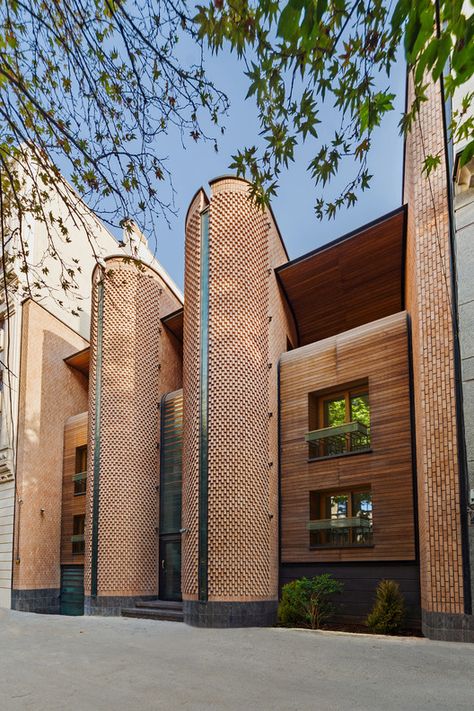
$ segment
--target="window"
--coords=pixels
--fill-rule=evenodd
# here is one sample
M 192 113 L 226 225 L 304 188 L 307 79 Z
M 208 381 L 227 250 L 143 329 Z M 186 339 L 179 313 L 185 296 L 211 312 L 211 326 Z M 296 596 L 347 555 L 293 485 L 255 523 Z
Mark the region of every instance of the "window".
M 373 508 L 371 491 L 367 486 L 362 489 L 350 491 L 310 492 L 310 520 L 308 524 L 308 529 L 310 533 L 310 547 L 346 547 L 372 545 L 373 541 L 372 522 Z
M 323 395 L 311 393 L 309 397 L 309 423 L 310 431 L 306 436 L 309 448 L 309 458 L 313 459 L 363 451 L 370 448 L 370 410 L 368 384 L 367 383 Z
M 85 519 L 85 514 L 82 514 L 73 516 L 73 535 L 71 539 L 72 541 L 72 555 L 83 555 L 85 551 L 85 539 L 84 535 Z
M 87 445 L 76 448 L 75 463 L 75 473 L 73 477 L 74 485 L 74 496 L 84 495 L 86 493 L 87 479 Z

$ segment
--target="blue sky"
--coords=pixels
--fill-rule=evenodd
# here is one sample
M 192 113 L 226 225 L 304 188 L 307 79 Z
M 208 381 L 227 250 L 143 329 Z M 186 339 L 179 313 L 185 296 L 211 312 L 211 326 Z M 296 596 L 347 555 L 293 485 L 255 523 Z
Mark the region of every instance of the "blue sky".
M 339 211 L 335 220 L 318 222 L 313 209 L 318 193 L 306 169 L 313 152 L 303 147 L 297 151 L 295 161 L 281 177 L 278 196 L 271 203 L 291 259 L 315 248 L 390 211 L 401 204 L 403 143 L 398 131 L 398 122 L 404 106 L 405 76 L 404 61 L 399 61 L 391 78 L 392 90 L 397 95 L 395 109 L 375 136 L 368 170 L 373 176 L 371 190 L 359 195 L 359 201 L 353 208 Z M 183 286 L 184 248 L 184 220 L 190 200 L 200 186 L 208 190 L 208 180 L 228 172 L 232 153 L 246 145 L 252 145 L 257 141 L 258 125 L 256 108 L 253 102 L 245 99 L 248 81 L 235 55 L 222 54 L 208 62 L 208 71 L 217 85 L 226 90 L 231 102 L 230 114 L 225 122 L 226 134 L 220 141 L 220 149 L 217 155 L 210 143 L 194 142 L 189 139 L 184 150 L 180 141 L 171 141 L 166 148 L 176 194 L 177 218 L 171 218 L 171 230 L 164 222 L 157 230 L 156 256 L 177 283 Z M 324 124 L 332 128 L 336 118 L 330 107 L 325 108 L 321 117 Z M 338 179 L 341 186 L 346 184 L 348 175 L 341 174 Z

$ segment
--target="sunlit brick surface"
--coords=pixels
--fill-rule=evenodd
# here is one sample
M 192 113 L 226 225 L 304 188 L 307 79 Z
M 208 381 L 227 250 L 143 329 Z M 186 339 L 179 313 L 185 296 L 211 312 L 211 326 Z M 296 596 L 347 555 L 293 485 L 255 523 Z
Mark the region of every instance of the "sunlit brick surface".
M 173 364 L 162 363 L 163 354 L 161 316 L 179 307 L 179 302 L 167 292 L 165 284 L 155 272 L 117 259 L 107 261 L 107 274 L 105 279 L 101 387 L 98 595 L 103 596 L 153 595 L 157 593 L 157 502 L 159 421 L 158 407 L 164 387 L 179 386 L 180 368 Z M 90 591 L 90 561 L 95 405 L 95 379 L 97 336 L 96 313 L 92 325 L 90 458 L 88 484 L 89 522 L 87 530 L 86 586 Z M 94 288 L 94 304 L 98 293 Z
M 248 184 L 236 179 L 222 179 L 212 183 L 209 240 L 209 351 L 208 582 L 209 600 L 235 601 L 271 599 L 277 596 L 278 533 L 277 366 L 279 355 L 286 348 L 287 316 L 281 301 L 272 268 L 287 259 L 270 215 L 255 208 L 248 200 Z M 189 211 L 186 236 L 184 396 L 185 400 L 184 487 L 184 521 L 188 530 L 184 551 L 183 576 L 185 597 L 192 598 L 197 595 L 197 554 L 199 455 L 199 330 L 200 210 L 205 205 L 195 200 Z
M 63 441 L 64 423 L 70 417 L 85 410 L 87 406 L 87 382 L 85 377 L 65 364 L 63 359 L 88 345 L 84 339 L 36 303 L 28 299 L 23 306 L 20 403 L 17 478 L 17 506 L 16 510 L 15 555 L 21 561 L 14 564 L 13 588 L 18 589 L 59 589 L 60 582 L 61 499 L 63 471 Z
M 407 141 L 405 176 L 405 200 L 409 202 L 407 254 L 407 307 L 411 315 L 413 328 L 413 355 L 416 426 L 419 528 L 422 605 L 424 610 L 453 613 L 463 613 L 463 589 L 458 468 L 457 449 L 453 338 L 451 316 L 452 300 L 450 278 L 448 204 L 444 160 L 428 179 L 420 173 L 425 155 L 444 155 L 439 85 L 427 87 L 428 102 L 422 104 L 420 114 Z
M 182 520 L 187 532 L 182 541 L 182 591 L 184 599 L 196 599 L 198 591 L 198 531 L 199 521 L 198 517 L 199 467 L 199 392 L 200 368 L 200 214 L 207 203 L 207 199 L 203 191 L 199 191 L 193 201 L 189 209 L 186 224 L 185 261 L 185 279 L 184 288 L 185 294 L 184 325 L 183 374 L 184 421 L 183 444 L 183 483 Z

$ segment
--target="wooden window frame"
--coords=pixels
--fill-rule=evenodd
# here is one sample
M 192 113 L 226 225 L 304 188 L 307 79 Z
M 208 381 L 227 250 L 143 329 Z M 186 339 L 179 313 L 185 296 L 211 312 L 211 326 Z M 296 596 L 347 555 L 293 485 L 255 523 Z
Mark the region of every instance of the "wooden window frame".
M 73 481 L 74 497 L 85 496 L 87 487 L 87 449 L 88 447 L 86 443 L 85 445 L 81 445 L 75 448 L 75 477 L 73 476 Z M 81 457 L 80 453 L 84 451 L 86 452 L 86 470 L 79 466 L 79 461 Z M 83 486 L 83 490 L 76 491 L 76 487 L 79 481 L 84 482 Z M 82 479 L 75 479 L 76 476 L 85 473 L 86 477 Z

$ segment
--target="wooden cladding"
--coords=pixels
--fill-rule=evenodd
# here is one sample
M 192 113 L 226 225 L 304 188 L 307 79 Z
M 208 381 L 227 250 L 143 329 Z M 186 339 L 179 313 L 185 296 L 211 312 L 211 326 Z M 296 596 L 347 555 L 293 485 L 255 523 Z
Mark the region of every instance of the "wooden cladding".
M 86 495 L 80 491 L 83 478 L 79 479 L 79 475 L 84 475 L 85 471 L 79 472 L 78 469 L 83 469 L 84 462 L 86 461 L 85 450 L 87 443 L 87 424 L 88 415 L 87 412 L 69 418 L 65 426 L 64 437 L 64 457 L 62 497 L 61 532 L 61 564 L 84 564 L 84 555 L 78 552 L 73 554 L 73 550 L 79 551 L 84 549 L 77 537 L 81 535 L 77 528 L 79 517 L 84 515 L 86 510 Z M 76 530 L 74 530 L 74 523 L 76 519 Z
M 280 373 L 281 415 L 281 501 L 282 559 L 283 563 L 296 562 L 415 560 L 415 547 L 408 348 L 406 314 L 402 312 L 282 355 Z M 371 451 L 347 454 L 323 460 L 309 461 L 305 435 L 309 429 L 309 393 L 337 390 L 343 384 L 367 381 L 370 404 Z M 307 525 L 310 520 L 310 492 L 346 490 L 353 491 L 362 487 L 369 488 L 373 498 L 373 546 L 361 548 L 311 549 Z
M 297 325 L 300 346 L 312 343 L 398 312 L 403 308 L 403 280 L 405 209 L 401 208 L 360 230 L 280 267 L 276 272 L 293 311 Z

